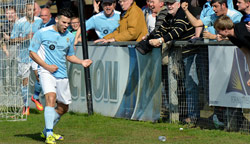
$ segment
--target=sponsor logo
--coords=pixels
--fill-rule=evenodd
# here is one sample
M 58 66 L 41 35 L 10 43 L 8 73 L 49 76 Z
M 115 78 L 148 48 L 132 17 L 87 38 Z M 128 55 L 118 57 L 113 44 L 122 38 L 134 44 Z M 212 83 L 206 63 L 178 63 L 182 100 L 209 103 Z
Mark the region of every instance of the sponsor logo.
M 49 47 L 50 50 L 54 50 L 55 49 L 55 45 L 51 44 Z

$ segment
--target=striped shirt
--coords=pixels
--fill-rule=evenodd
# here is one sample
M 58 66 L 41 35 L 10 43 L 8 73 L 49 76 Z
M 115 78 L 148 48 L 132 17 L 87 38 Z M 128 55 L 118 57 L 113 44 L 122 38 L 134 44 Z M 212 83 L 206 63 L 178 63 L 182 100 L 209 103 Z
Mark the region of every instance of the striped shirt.
M 195 30 L 193 26 L 191 25 L 184 12 L 181 8 L 179 8 L 175 16 L 170 15 L 172 14 L 167 14 L 163 23 L 156 32 L 155 36 L 156 38 L 163 37 L 164 41 L 167 42 L 173 40 L 187 40 L 194 36 Z

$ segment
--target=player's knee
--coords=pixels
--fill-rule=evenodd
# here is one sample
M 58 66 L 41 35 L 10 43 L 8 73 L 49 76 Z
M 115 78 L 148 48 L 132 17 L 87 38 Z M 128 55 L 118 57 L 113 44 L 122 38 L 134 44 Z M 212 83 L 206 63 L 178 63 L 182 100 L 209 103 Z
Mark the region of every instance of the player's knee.
M 54 93 L 47 93 L 46 95 L 45 93 L 46 102 L 46 106 L 48 106 L 55 107 L 56 101 L 56 94 Z
M 58 103 L 57 106 L 56 110 L 58 114 L 62 115 L 66 113 L 67 112 L 69 108 L 68 105 L 62 104 L 63 103 Z

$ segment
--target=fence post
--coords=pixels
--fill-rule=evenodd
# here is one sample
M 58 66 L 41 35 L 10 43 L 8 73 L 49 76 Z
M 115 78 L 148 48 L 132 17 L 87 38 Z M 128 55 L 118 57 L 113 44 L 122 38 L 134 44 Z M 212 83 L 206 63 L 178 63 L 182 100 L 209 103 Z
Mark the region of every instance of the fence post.
M 176 49 L 176 48 L 171 47 L 172 49 L 171 51 L 170 49 L 169 60 L 168 68 L 168 72 L 169 94 L 169 105 L 170 117 L 170 121 L 173 122 L 179 121 L 179 111 L 178 104 L 179 106 L 178 99 L 178 94 L 177 90 L 178 86 L 177 76 L 179 72 L 178 66 L 178 62 L 181 58 L 181 48 Z

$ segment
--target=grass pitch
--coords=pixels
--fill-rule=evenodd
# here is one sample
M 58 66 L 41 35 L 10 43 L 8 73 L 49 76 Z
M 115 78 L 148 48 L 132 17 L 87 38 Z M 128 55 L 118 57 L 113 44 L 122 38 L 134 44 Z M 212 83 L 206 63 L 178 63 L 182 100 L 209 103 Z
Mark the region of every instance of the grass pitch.
M 250 143 L 250 135 L 232 132 L 227 132 L 219 130 L 209 130 L 197 128 L 189 128 L 185 125 L 165 123 L 157 123 L 134 121 L 122 119 L 106 117 L 96 114 L 89 116 L 85 114 L 72 113 L 68 113 L 63 116 L 57 126 L 55 127 L 54 132 L 64 135 L 65 139 L 66 140 L 57 142 L 59 144 L 159 144 L 163 143 L 180 144 L 243 144 Z M 6 121 L 0 122 L 0 144 L 40 144 L 44 143 L 44 140 L 40 138 L 40 133 L 44 126 L 44 122 L 43 113 L 33 109 L 31 109 L 31 113 L 27 121 L 15 121 L 17 122 Z M 158 136 L 166 136 L 166 141 L 162 142 L 158 140 Z M 179 129 L 183 127 L 183 131 Z

